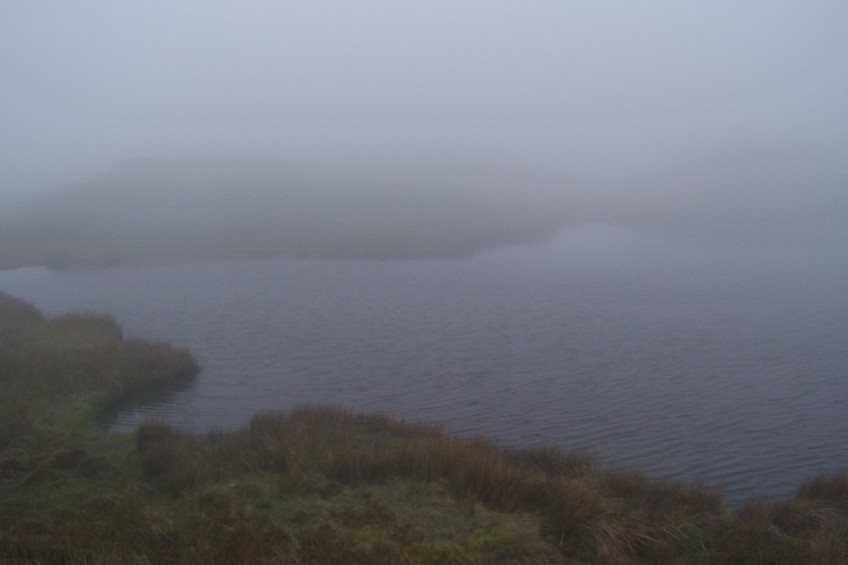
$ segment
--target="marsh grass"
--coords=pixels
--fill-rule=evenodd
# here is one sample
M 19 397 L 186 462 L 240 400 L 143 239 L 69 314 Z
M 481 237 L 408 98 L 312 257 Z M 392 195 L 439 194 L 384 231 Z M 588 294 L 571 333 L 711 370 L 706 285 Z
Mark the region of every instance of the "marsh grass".
M 90 424 L 93 417 L 121 398 L 147 387 L 192 377 L 197 368 L 189 354 L 170 346 L 123 339 L 118 325 L 107 316 L 80 315 L 46 318 L 28 304 L 0 295 L 0 563 L 663 563 L 848 563 L 848 473 L 810 480 L 792 497 L 777 501 L 750 501 L 734 511 L 724 506 L 721 493 L 696 483 L 682 484 L 648 478 L 636 471 L 596 465 L 588 455 L 547 448 L 502 449 L 482 438 L 457 437 L 437 425 L 406 423 L 388 416 L 357 413 L 334 407 L 313 406 L 256 415 L 243 430 L 191 435 L 160 421 L 146 422 L 133 434 L 102 433 Z

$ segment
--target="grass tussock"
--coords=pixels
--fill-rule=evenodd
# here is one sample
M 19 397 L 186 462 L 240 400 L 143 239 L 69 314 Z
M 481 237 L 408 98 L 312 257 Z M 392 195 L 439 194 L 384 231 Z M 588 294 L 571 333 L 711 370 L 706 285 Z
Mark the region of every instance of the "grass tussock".
M 99 433 L 86 423 L 100 410 L 144 387 L 188 377 L 198 370 L 189 354 L 170 346 L 123 339 L 119 327 L 109 317 L 88 315 L 47 318 L 28 305 L 0 294 L 0 531 L 0 563 L 611 563 L 848 563 L 848 473 L 813 479 L 784 501 L 751 501 L 734 511 L 725 507 L 720 493 L 697 483 L 680 484 L 648 478 L 636 471 L 599 466 L 583 453 L 562 453 L 552 448 L 502 449 L 481 438 L 455 437 L 439 426 L 406 423 L 385 415 L 360 414 L 334 407 L 310 406 L 283 413 L 258 413 L 243 430 L 191 435 L 159 421 L 146 422 L 133 434 Z

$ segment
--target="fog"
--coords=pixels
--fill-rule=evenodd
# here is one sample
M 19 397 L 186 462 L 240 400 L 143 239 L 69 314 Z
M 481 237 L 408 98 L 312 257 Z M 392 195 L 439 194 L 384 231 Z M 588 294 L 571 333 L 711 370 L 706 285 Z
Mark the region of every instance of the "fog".
M 259 253 L 361 257 L 460 256 L 496 245 L 537 242 L 568 225 L 603 223 L 709 245 L 841 245 L 846 243 L 848 114 L 848 40 L 844 31 L 848 6 L 834 2 L 654 2 L 625 5 L 609 2 L 432 2 L 411 4 L 387 2 L 199 2 L 126 4 L 102 1 L 82 4 L 4 3 L 0 10 L 0 212 L 5 246 L 22 245 L 20 254 L 57 252 L 51 241 L 71 238 L 83 248 L 95 241 L 134 242 L 137 255 L 172 241 L 172 255 Z

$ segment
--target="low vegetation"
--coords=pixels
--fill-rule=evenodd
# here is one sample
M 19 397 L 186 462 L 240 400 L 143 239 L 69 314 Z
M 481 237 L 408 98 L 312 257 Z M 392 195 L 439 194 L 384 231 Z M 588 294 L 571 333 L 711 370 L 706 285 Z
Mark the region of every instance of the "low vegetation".
M 384 415 L 365 415 L 329 407 L 305 407 L 289 413 L 259 413 L 244 430 L 190 435 L 158 421 L 146 422 L 133 434 L 104 433 L 91 424 L 94 417 L 112 403 L 143 388 L 193 376 L 198 369 L 188 353 L 170 346 L 122 339 L 120 328 L 109 317 L 90 315 L 44 317 L 33 307 L 0 293 L 0 563 L 671 563 L 848 563 L 848 473 L 813 479 L 785 501 L 750 501 L 734 511 L 725 507 L 720 493 L 698 484 L 678 484 L 650 479 L 637 472 L 598 466 L 583 454 L 563 454 L 554 449 L 501 449 L 482 439 L 456 437 L 437 426 L 405 423 Z

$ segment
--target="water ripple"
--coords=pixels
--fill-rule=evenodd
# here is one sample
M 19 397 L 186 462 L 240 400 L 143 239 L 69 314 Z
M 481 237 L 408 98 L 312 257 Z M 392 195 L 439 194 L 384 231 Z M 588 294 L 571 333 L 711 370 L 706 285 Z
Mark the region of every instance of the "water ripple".
M 157 404 L 129 409 L 116 418 L 113 428 L 127 431 L 148 417 L 163 418 L 192 430 L 242 427 L 257 410 L 289 409 L 303 403 L 341 404 L 355 409 L 385 411 L 412 421 L 444 422 L 456 433 L 485 436 L 506 444 L 547 445 L 588 450 L 604 463 L 635 466 L 655 476 L 699 480 L 724 487 L 731 503 L 748 496 L 784 496 L 810 476 L 848 465 L 848 347 L 848 294 L 843 282 L 823 279 L 818 286 L 794 284 L 792 269 L 763 282 L 739 264 L 716 265 L 706 283 L 696 276 L 705 269 L 694 258 L 675 256 L 643 266 L 635 259 L 616 268 L 587 260 L 588 252 L 569 258 L 567 241 L 527 257 L 505 251 L 463 261 L 368 263 L 317 261 L 264 261 L 157 266 L 90 273 L 52 273 L 36 268 L 0 273 L 0 289 L 30 300 L 48 313 L 85 310 L 112 312 L 130 336 L 170 340 L 195 352 L 203 368 L 194 387 L 168 396 Z

